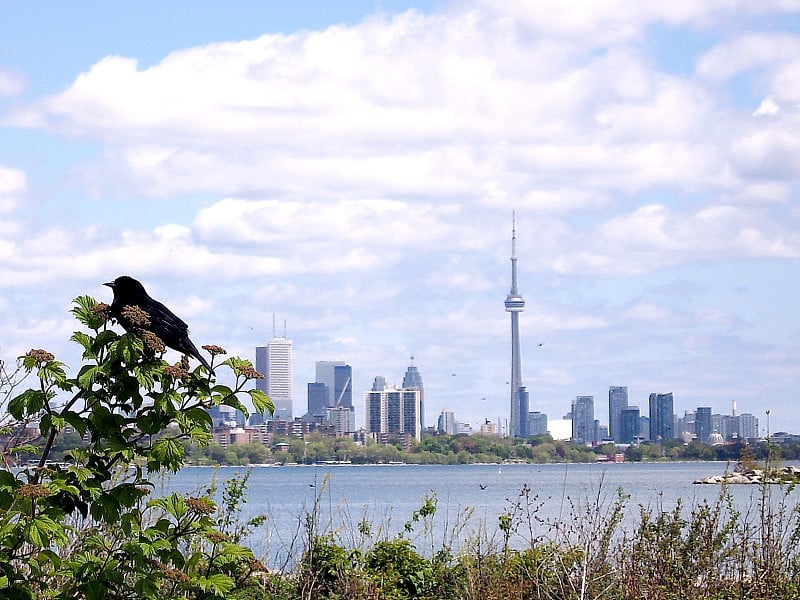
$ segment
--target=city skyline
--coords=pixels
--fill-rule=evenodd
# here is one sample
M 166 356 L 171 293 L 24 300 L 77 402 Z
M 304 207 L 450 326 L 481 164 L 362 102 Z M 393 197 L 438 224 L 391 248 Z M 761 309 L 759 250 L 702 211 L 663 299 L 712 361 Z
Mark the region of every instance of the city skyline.
M 683 433 L 675 429 L 688 414 L 702 413 L 706 421 L 698 435 L 706 442 L 712 432 L 727 435 L 726 424 L 720 422 L 718 426 L 712 426 L 710 419 L 714 417 L 737 417 L 737 401 L 732 399 L 730 416 L 712 406 L 699 405 L 683 407 L 684 418 L 676 407 L 673 393 L 652 392 L 647 396 L 648 415 L 642 414 L 638 406 L 629 404 L 627 386 L 609 385 L 608 390 L 608 403 L 607 422 L 597 417 L 595 410 L 595 395 L 574 395 L 566 406 L 572 421 L 572 438 L 578 441 L 597 441 L 602 440 L 599 429 L 606 427 L 608 435 L 604 438 L 627 444 L 639 434 L 639 418 L 650 419 L 650 410 L 656 415 L 656 424 L 652 430 L 656 436 L 663 436 L 663 431 L 668 431 L 670 436 L 679 437 Z M 487 415 L 476 421 L 458 418 L 458 411 L 448 407 L 440 408 L 435 414 L 436 422 L 426 423 L 425 418 L 424 388 L 422 375 L 412 356 L 400 384 L 388 382 L 385 375 L 373 375 L 371 385 L 359 392 L 366 403 L 367 392 L 418 390 L 418 405 L 414 413 L 418 415 L 420 432 L 440 427 L 442 414 L 449 414 L 455 425 L 448 420 L 448 429 L 464 425 L 473 433 L 484 423 L 492 422 L 501 434 L 505 432 L 507 419 L 497 415 L 494 419 Z M 293 416 L 320 416 L 324 410 L 317 414 L 311 412 L 311 404 L 338 408 L 347 389 L 347 398 L 352 398 L 353 367 L 344 360 L 316 360 L 315 365 L 315 382 L 306 383 L 305 410 L 294 411 Z M 342 406 L 352 412 L 350 424 L 354 431 L 366 425 L 368 407 L 363 403 Z M 537 423 L 535 433 L 529 431 L 529 435 L 541 434 L 539 421 L 561 420 L 556 417 L 566 410 L 551 414 L 531 409 L 528 413 L 528 427 L 531 422 Z M 740 416 L 755 420 L 752 426 L 749 419 L 743 427 L 755 437 L 764 433 L 758 430 L 758 416 L 745 412 Z M 613 434 L 614 408 L 619 412 L 619 436 Z M 333 401 L 328 391 L 329 384 L 339 391 L 335 395 L 340 401 Z M 259 362 L 259 352 L 265 352 L 267 347 L 256 347 L 256 364 L 263 364 L 264 358 Z M 303 397 L 293 397 L 293 404 L 302 403 Z M 268 384 L 261 380 L 259 385 L 265 392 Z M 285 338 L 273 338 L 286 343 Z M 508 435 L 513 435 L 509 426 Z
M 532 410 L 559 417 L 576 395 L 594 395 L 599 413 L 609 385 L 627 385 L 631 404 L 647 412 L 649 393 L 673 392 L 677 407 L 739 405 L 789 431 L 800 431 L 795 391 L 800 388 L 800 205 L 799 152 L 800 3 L 782 0 L 751 2 L 644 3 L 634 0 L 585 3 L 401 0 L 334 2 L 322 10 L 309 0 L 186 4 L 143 1 L 118 5 L 89 0 L 79 3 L 5 3 L 0 30 L 0 259 L 0 357 L 9 365 L 33 347 L 48 349 L 75 375 L 80 370 L 82 348 L 68 340 L 78 325 L 69 311 L 72 299 L 85 293 L 108 303 L 111 293 L 101 283 L 130 274 L 188 323 L 196 346 L 215 344 L 244 359 L 269 339 L 272 313 L 287 319 L 293 341 L 295 414 L 305 412 L 304 393 L 318 359 L 344 359 L 354 367 L 353 399 L 380 373 L 399 386 L 404 370 L 386 371 L 413 356 L 425 378 L 425 409 L 432 416 L 447 406 L 471 423 L 510 417 L 509 316 L 500 305 L 508 289 L 508 221 L 516 215 L 519 288 L 527 300 L 521 320 L 521 370 Z

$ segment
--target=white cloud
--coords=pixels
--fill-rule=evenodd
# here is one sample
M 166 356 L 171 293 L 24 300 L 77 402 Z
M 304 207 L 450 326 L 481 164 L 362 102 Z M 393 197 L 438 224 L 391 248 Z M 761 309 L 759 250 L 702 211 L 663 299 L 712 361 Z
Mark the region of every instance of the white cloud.
M 0 71 L 0 98 L 5 97 L 11 97 L 19 95 L 24 90 L 25 84 L 24 79 L 18 75 L 1 70 Z
M 571 53 L 550 39 L 562 29 L 584 33 L 596 12 L 638 29 L 652 20 L 686 19 L 705 11 L 688 6 L 668 10 L 632 9 L 630 5 L 610 1 L 591 10 L 563 8 L 542 15 L 544 29 L 554 26 L 551 34 L 521 35 L 508 15 L 525 21 L 529 8 L 519 3 L 497 13 L 490 9 L 424 16 L 412 11 L 386 20 L 375 18 L 354 26 L 210 45 L 173 52 L 158 64 L 142 70 L 135 59 L 110 55 L 79 76 L 69 88 L 30 107 L 19 125 L 38 126 L 109 143 L 102 161 L 82 164 L 77 175 L 98 195 L 137 193 L 166 197 L 201 191 L 245 195 L 257 190 L 280 196 L 334 195 L 474 199 L 488 185 L 501 181 L 509 200 L 544 190 L 562 198 L 557 205 L 579 207 L 615 191 L 629 193 L 666 184 L 715 186 L 730 181 L 718 151 L 727 141 L 723 122 L 716 126 L 717 143 L 707 135 L 718 106 L 700 84 L 655 73 L 636 47 L 611 45 L 603 54 Z M 564 202 L 565 175 L 581 171 L 582 187 L 571 181 L 570 201 Z M 531 207 L 554 208 L 531 195 Z
M 776 297 L 793 298 L 787 283 L 798 270 L 798 42 L 794 34 L 748 33 L 747 17 L 762 10 L 774 25 L 789 2 L 649 2 L 610 0 L 582 3 L 486 1 L 426 14 L 413 12 L 342 26 L 178 49 L 159 60 L 151 55 L 107 56 L 78 75 L 59 73 L 72 84 L 26 106 L 21 98 L 6 104 L 18 127 L 42 129 L 49 144 L 19 155 L 21 170 L 0 166 L 0 285 L 19 314 L 0 316 L 3 349 L 21 344 L 30 324 L 37 336 L 61 335 L 72 325 L 55 317 L 78 292 L 106 294 L 100 283 L 122 272 L 136 275 L 189 322 L 197 335 L 246 352 L 269 335 L 274 312 L 296 338 L 298 372 L 322 358 L 346 358 L 359 370 L 358 388 L 379 372 L 394 380 L 393 364 L 415 354 L 434 398 L 459 399 L 459 418 L 481 417 L 482 411 L 451 379 L 453 363 L 475 375 L 468 389 L 506 392 L 508 316 L 501 303 L 508 290 L 511 213 L 516 208 L 521 289 L 528 301 L 522 324 L 533 379 L 549 379 L 551 395 L 601 394 L 607 384 L 672 385 L 701 390 L 739 390 L 752 374 L 753 351 L 744 340 L 726 337 L 734 327 L 771 340 L 778 356 L 790 356 L 782 337 L 799 326 L 786 309 L 777 328 L 762 317 Z M 662 48 L 673 33 L 719 44 L 699 58 L 689 43 L 677 59 Z M 688 279 L 714 280 L 690 295 L 682 284 Z M 674 58 L 697 67 L 670 72 Z M 742 303 L 729 302 L 731 279 Z M 59 158 L 36 166 L 49 151 Z M 679 293 L 663 292 L 680 280 Z M 97 199 L 75 203 L 90 191 Z
M 27 190 L 27 180 L 25 172 L 17 169 L 0 166 L 0 212 L 9 212 L 16 207 L 20 200 Z
M 770 97 L 766 97 L 761 103 L 754 113 L 753 112 L 754 116 L 766 116 L 775 115 L 780 112 L 780 108 L 776 102 Z
M 749 33 L 731 40 L 727 40 L 715 47 L 699 59 L 697 63 L 697 71 L 700 76 L 715 81 L 720 81 L 728 79 L 740 73 L 756 68 L 768 67 L 789 60 L 795 60 L 800 52 L 800 37 L 788 34 Z

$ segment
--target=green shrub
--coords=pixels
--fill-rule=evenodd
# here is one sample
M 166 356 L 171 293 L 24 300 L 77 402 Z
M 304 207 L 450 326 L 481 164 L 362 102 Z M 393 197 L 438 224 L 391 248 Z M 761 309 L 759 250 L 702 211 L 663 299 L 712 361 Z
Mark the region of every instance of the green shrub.
M 221 531 L 217 508 L 209 497 L 187 498 L 176 494 L 148 500 L 154 487 L 150 475 L 181 469 L 185 456 L 184 439 L 205 444 L 210 438 L 210 418 L 205 409 L 222 404 L 246 411 L 239 396 L 248 393 L 258 411 L 273 410 L 268 396 L 247 386 L 258 375 L 247 361 L 232 357 L 214 366 L 214 359 L 225 350 L 210 345 L 213 372 L 201 366 L 191 372 L 185 359 L 173 366 L 162 360 L 163 346 L 149 337 L 118 333 L 109 328 L 108 307 L 84 295 L 75 300 L 72 312 L 84 328 L 70 338 L 81 347 L 84 364 L 73 378 L 67 375 L 66 366 L 45 350 L 32 350 L 19 359 L 21 372 L 35 378 L 37 384 L 8 400 L 6 409 L 15 421 L 4 430 L 8 439 L 19 439 L 18 431 L 37 423 L 42 441 L 7 449 L 10 456 L 35 453 L 38 457 L 37 465 L 16 471 L 0 469 L 0 596 L 26 598 L 130 598 L 221 597 L 253 580 L 251 574 L 263 569 L 251 552 Z M 66 452 L 66 463 L 50 462 L 57 437 L 71 428 L 86 440 L 86 445 Z M 234 387 L 218 384 L 215 371 L 230 370 Z

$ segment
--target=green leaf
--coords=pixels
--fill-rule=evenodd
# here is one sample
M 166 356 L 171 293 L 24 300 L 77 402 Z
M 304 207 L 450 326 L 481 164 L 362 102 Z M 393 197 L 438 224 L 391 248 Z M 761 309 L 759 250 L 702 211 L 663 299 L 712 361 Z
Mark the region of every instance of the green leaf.
M 120 336 L 113 330 L 106 330 L 99 333 L 95 339 L 93 344 L 92 349 L 95 354 L 99 354 L 101 350 L 119 339 Z
M 39 427 L 40 433 L 43 437 L 46 437 L 52 427 L 52 417 L 48 414 L 44 414 L 40 419 Z
M 83 332 L 74 332 L 70 339 L 70 340 L 79 344 L 84 348 L 83 359 L 91 359 L 95 358 L 95 354 L 92 350 L 92 346 L 93 340 L 89 335 Z
M 240 411 L 247 417 L 249 414 L 248 410 L 236 396 L 229 396 L 221 400 L 220 404 L 234 408 Z
M 223 574 L 214 574 L 207 577 L 200 577 L 195 581 L 201 589 L 206 592 L 211 592 L 218 596 L 221 596 L 227 594 L 233 590 L 235 584 L 232 578 Z
M 268 395 L 261 390 L 255 389 L 248 390 L 256 412 L 262 414 L 269 411 L 270 415 L 274 414 L 274 404 Z
M 211 390 L 212 393 L 221 395 L 222 396 L 226 396 L 233 395 L 233 391 L 230 387 L 220 384 L 214 386 Z
M 20 420 L 27 416 L 37 415 L 47 402 L 47 394 L 43 391 L 30 389 L 25 391 L 18 396 L 9 401 L 7 409 L 10 414 L 16 419 Z
M 148 502 L 148 507 L 155 507 L 160 508 L 178 520 L 185 515 L 188 510 L 188 506 L 185 499 L 181 496 L 175 493 L 168 496 L 154 499 Z
M 148 470 L 155 471 L 165 468 L 175 471 L 179 470 L 182 465 L 185 453 L 184 447 L 180 440 L 169 437 L 161 437 L 154 442 L 148 457 Z
M 67 544 L 67 537 L 63 529 L 63 527 L 46 515 L 37 515 L 24 524 L 23 529 L 23 536 L 26 541 L 40 548 L 45 547 L 49 547 L 51 543 L 61 546 Z
M 77 413 L 73 411 L 63 411 L 60 416 L 77 431 L 77 432 L 81 437 L 85 434 L 88 424 L 87 420 Z
M 95 381 L 97 376 L 101 371 L 100 367 L 96 365 L 85 365 L 80 371 L 77 378 L 79 386 L 85 390 L 91 388 Z
M 65 366 L 63 362 L 52 360 L 54 361 L 49 361 L 42 365 L 38 372 L 39 379 L 48 383 L 52 383 L 62 387 L 66 384 L 66 378 Z M 65 386 L 63 389 L 67 389 Z
M 99 329 L 105 322 L 102 318 L 97 316 L 92 310 L 98 303 L 95 299 L 87 295 L 82 295 L 73 300 L 74 307 L 71 310 L 72 314 L 85 326 L 95 330 Z

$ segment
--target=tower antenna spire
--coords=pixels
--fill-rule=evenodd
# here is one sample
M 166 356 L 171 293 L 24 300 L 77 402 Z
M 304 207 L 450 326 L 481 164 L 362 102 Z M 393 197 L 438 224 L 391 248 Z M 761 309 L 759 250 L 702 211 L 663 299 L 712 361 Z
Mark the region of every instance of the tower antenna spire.
M 511 343 L 512 347 L 511 358 L 511 378 L 510 382 L 511 408 L 511 419 L 509 435 L 517 437 L 526 437 L 528 430 L 527 424 L 528 416 L 528 393 L 523 386 L 522 379 L 519 321 L 519 313 L 525 309 L 525 300 L 519 292 L 517 282 L 516 225 L 515 210 L 512 214 L 512 249 L 511 256 L 512 276 L 511 289 L 505 300 L 505 310 L 511 314 Z

